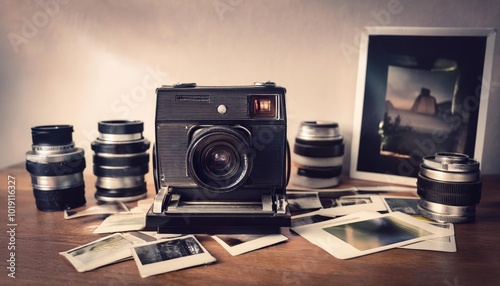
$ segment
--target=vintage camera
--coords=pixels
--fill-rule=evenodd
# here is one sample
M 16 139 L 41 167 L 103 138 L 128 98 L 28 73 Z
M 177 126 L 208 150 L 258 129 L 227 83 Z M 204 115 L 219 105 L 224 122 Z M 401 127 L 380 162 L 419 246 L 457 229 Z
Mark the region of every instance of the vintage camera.
M 148 228 L 156 228 L 159 233 L 278 233 L 281 227 L 290 226 L 290 214 L 286 200 L 287 168 L 288 164 L 287 152 L 285 98 L 285 89 L 269 82 L 249 86 L 229 87 L 198 87 L 194 84 L 181 84 L 157 88 L 156 125 L 156 140 L 153 149 L 153 165 L 157 195 L 147 217 L 146 224 Z

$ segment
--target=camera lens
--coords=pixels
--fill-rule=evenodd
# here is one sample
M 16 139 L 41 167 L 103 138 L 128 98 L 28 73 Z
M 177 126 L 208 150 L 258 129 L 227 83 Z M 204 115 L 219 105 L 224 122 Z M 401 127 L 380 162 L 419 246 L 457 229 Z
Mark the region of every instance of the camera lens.
M 150 148 L 150 142 L 143 138 L 143 122 L 139 121 L 119 120 L 112 120 L 98 122 L 99 137 L 92 144 L 92 150 L 94 151 L 93 162 L 93 172 L 97 177 L 95 198 L 100 201 L 110 202 L 115 201 L 120 201 L 124 202 L 133 201 L 143 198 L 147 195 L 147 190 L 144 175 L 149 171 L 149 155 L 146 151 Z
M 208 148 L 206 153 L 205 158 L 207 169 L 210 173 L 216 176 L 229 176 L 233 174 L 237 169 L 238 164 L 236 155 L 233 148 L 229 145 L 218 145 Z
M 193 135 L 187 151 L 187 160 L 188 174 L 196 184 L 205 189 L 216 192 L 228 192 L 233 190 L 240 186 L 245 182 L 249 175 L 251 170 L 251 161 L 249 157 L 250 151 L 250 141 L 244 133 L 229 127 L 218 126 L 199 129 Z
M 86 203 L 84 188 L 83 171 L 86 166 L 84 154 L 84 150 L 80 148 L 75 148 L 72 138 L 73 125 L 45 125 L 32 127 L 32 150 L 26 153 L 26 169 L 30 174 L 37 208 L 42 211 L 57 211 L 79 207 Z
M 436 221 L 456 223 L 460 223 L 469 222 L 475 220 L 475 207 L 480 201 L 482 184 L 480 178 L 479 163 L 464 154 L 445 152 L 441 152 L 434 155 L 424 157 L 420 169 L 417 180 L 417 192 L 420 198 L 418 207 L 422 216 Z
M 335 186 L 339 184 L 342 167 L 344 151 L 344 147 L 343 138 L 339 132 L 338 124 L 334 122 L 314 121 L 303 121 L 300 125 L 295 141 L 293 162 L 297 168 L 297 173 L 295 177 L 294 184 L 305 187 L 312 188 L 323 188 Z

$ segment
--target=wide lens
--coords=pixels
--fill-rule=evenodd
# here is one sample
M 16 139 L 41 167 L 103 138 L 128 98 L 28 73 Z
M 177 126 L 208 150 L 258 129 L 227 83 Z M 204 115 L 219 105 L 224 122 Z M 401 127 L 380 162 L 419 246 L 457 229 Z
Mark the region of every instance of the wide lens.
M 224 144 L 217 144 L 217 145 L 209 147 L 206 153 L 205 158 L 206 166 L 208 172 L 215 176 L 224 177 L 230 176 L 236 172 L 239 163 L 237 154 L 235 154 L 235 150 L 230 145 Z

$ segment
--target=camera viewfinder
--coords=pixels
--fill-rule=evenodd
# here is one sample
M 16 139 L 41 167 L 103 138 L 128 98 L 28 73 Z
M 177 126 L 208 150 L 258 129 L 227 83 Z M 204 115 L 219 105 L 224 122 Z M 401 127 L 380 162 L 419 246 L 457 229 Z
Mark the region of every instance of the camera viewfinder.
M 252 118 L 257 117 L 266 117 L 275 118 L 277 115 L 276 100 L 276 96 L 272 95 L 251 95 L 250 98 L 250 110 Z

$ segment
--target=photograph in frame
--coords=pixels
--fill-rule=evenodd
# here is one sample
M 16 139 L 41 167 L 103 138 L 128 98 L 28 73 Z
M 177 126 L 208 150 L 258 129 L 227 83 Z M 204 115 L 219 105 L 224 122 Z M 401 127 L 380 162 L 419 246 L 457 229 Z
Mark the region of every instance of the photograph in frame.
M 470 157 L 480 161 L 482 154 L 486 120 L 488 84 L 492 67 L 493 48 L 496 31 L 490 28 L 428 28 L 406 27 L 367 27 L 361 41 L 351 158 L 350 177 L 410 185 L 415 185 L 420 163 L 425 155 L 433 155 L 437 152 L 453 152 L 466 154 Z

